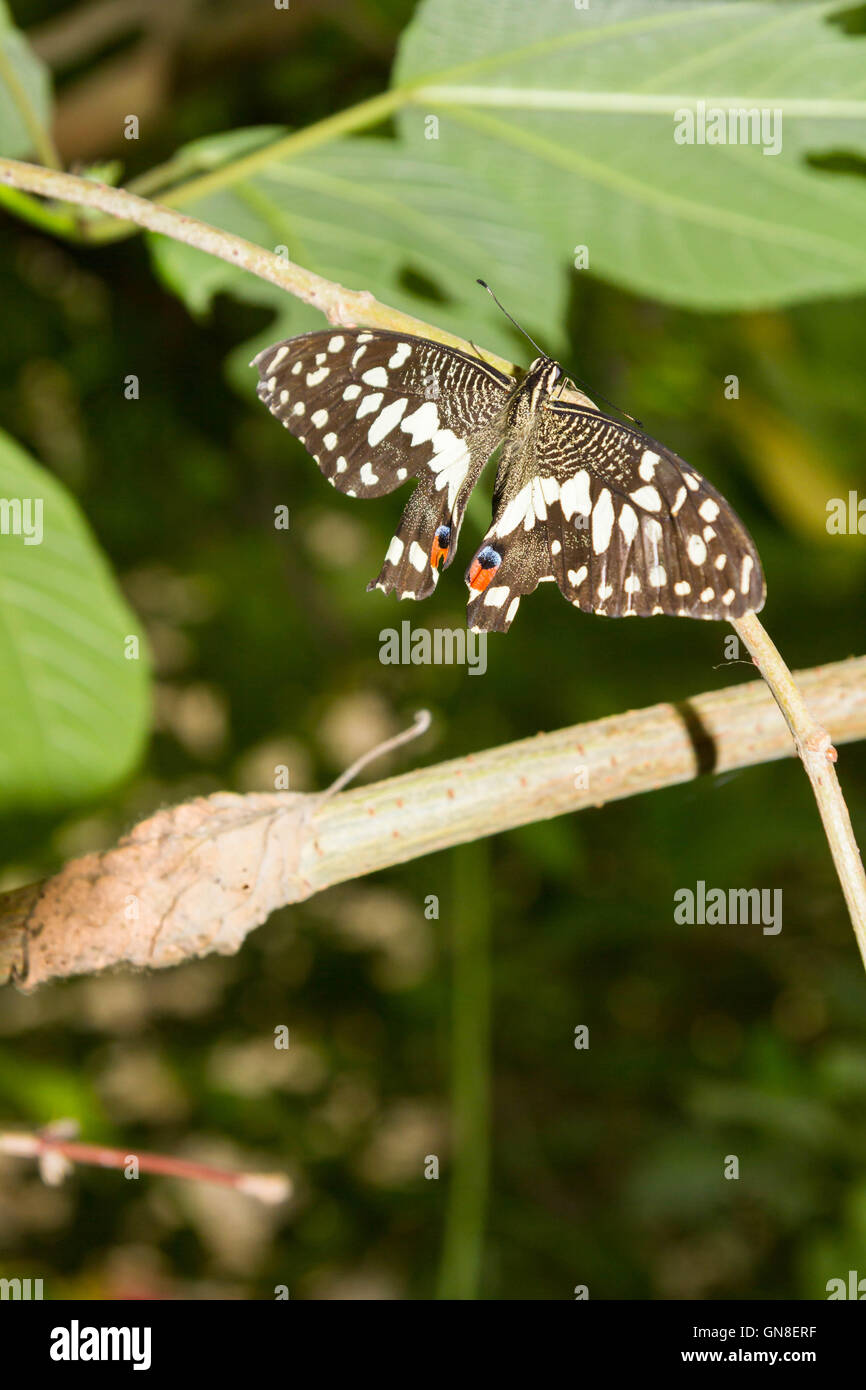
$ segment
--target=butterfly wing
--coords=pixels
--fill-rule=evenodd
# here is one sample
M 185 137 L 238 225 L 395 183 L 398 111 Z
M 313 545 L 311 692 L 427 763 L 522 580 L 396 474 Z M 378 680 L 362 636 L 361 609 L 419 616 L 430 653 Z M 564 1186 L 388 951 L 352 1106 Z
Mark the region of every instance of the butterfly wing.
M 471 356 L 421 338 L 389 332 L 338 329 L 302 335 L 267 348 L 253 360 L 260 374 L 258 394 L 274 415 L 304 444 L 329 482 L 348 495 L 371 499 L 391 492 L 410 477 L 417 481 L 378 577 L 369 585 L 410 598 L 423 598 L 435 588 L 440 560 L 445 568 L 451 563 L 468 497 L 498 439 L 494 427 L 512 385 L 507 377 Z
M 493 522 L 466 574 L 470 586 L 469 623 L 482 630 L 507 631 L 522 596 L 544 579 L 554 579 L 566 598 L 584 611 L 610 616 L 669 614 L 707 619 L 731 619 L 762 608 L 766 589 L 759 557 L 749 534 L 726 500 L 682 459 L 643 433 L 597 413 L 563 403 L 545 405 L 519 460 L 507 448 L 496 477 Z M 494 572 L 484 571 L 485 552 Z

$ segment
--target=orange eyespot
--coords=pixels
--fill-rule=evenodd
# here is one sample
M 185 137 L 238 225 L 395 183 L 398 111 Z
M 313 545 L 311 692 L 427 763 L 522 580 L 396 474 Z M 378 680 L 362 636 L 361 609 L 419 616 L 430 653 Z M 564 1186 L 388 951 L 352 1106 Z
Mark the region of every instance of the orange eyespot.
M 432 545 L 430 555 L 430 562 L 433 569 L 437 569 L 439 562 L 447 556 L 451 537 L 451 529 L 449 525 L 443 524 L 437 528 Z
M 501 562 L 501 557 L 492 547 L 488 546 L 482 549 L 472 563 L 467 576 L 469 587 L 476 591 L 483 591 L 490 583 Z
M 431 565 L 434 570 L 438 567 L 440 560 L 447 556 L 449 546 L 440 544 L 438 536 L 434 538 L 431 550 L 430 561 Z

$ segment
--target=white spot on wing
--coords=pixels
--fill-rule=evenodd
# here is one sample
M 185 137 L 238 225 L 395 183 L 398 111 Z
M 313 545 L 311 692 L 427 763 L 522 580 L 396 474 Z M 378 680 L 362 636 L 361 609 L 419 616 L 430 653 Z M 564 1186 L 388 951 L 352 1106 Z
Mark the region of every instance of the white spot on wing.
M 321 428 L 328 422 L 328 412 L 323 409 L 318 409 L 311 417 L 311 423 L 317 428 Z
M 360 419 L 369 414 L 378 410 L 383 398 L 381 392 L 365 396 L 361 401 L 356 412 L 356 419 Z
M 644 486 L 630 493 L 631 499 L 638 505 L 644 509 L 650 511 L 656 511 L 660 510 L 661 504 L 661 498 L 656 488 L 652 486 Z
M 367 461 L 362 466 L 360 470 L 360 478 L 362 483 L 366 486 L 372 486 L 378 483 L 379 479 L 378 475 L 374 473 L 371 463 Z
M 614 517 L 614 511 L 610 492 L 603 488 L 593 508 L 592 515 L 592 543 L 594 552 L 599 555 L 606 551 L 610 543 Z
M 439 414 L 436 405 L 431 401 L 425 401 L 418 409 L 403 419 L 401 426 L 401 430 L 411 435 L 411 442 L 414 447 L 423 442 L 430 442 L 439 426 Z
M 402 341 L 397 346 L 393 354 L 388 362 L 388 367 L 394 369 L 402 366 L 411 353 L 411 345 Z
M 377 446 L 400 420 L 408 404 L 407 398 L 402 398 L 385 407 L 372 423 L 368 433 L 368 441 L 371 446 Z
M 484 595 L 484 605 L 497 608 L 502 607 L 509 595 L 510 591 L 508 586 L 491 586 L 486 591 Z
M 647 483 L 652 483 L 656 466 L 660 460 L 660 456 L 652 450 L 645 450 L 642 455 L 638 470 L 640 478 Z
M 631 506 L 626 503 L 621 508 L 618 519 L 618 525 L 627 543 L 631 543 L 638 531 L 638 520 L 637 515 Z
M 740 583 L 741 593 L 745 595 L 749 593 L 750 579 L 753 564 L 752 557 L 748 554 L 743 557 L 741 568 L 741 579 Z
M 391 540 L 386 555 L 386 560 L 391 563 L 396 565 L 402 557 L 404 549 L 404 544 L 400 537 L 394 536 Z
M 701 504 L 698 510 L 702 518 L 708 522 L 714 522 L 719 514 L 719 506 L 712 498 L 706 498 Z
M 307 373 L 306 378 L 306 384 L 309 386 L 316 386 L 326 379 L 330 372 L 330 368 L 326 367 L 322 367 L 315 371 Z
M 348 401 L 356 399 L 361 393 L 362 387 L 356 383 L 352 383 L 346 387 L 343 393 L 343 400 Z
M 341 335 L 336 335 L 330 339 L 327 346 L 329 351 L 333 353 L 341 351 L 345 345 L 345 338 Z
M 368 370 L 362 374 L 362 381 L 366 384 L 377 387 L 386 387 L 388 384 L 388 377 L 386 369 L 381 366 L 377 366 Z
M 580 470 L 572 477 L 566 480 L 560 487 L 560 504 L 566 520 L 570 520 L 575 513 L 579 513 L 584 516 L 588 516 L 592 509 L 589 473 L 585 470 Z
M 700 566 L 706 561 L 706 547 L 701 537 L 697 535 L 691 535 L 688 540 L 687 545 L 687 551 L 689 558 L 693 564 Z
M 423 571 L 428 562 L 428 558 L 422 548 L 417 541 L 412 541 L 409 552 L 409 560 L 413 567 L 419 572 Z

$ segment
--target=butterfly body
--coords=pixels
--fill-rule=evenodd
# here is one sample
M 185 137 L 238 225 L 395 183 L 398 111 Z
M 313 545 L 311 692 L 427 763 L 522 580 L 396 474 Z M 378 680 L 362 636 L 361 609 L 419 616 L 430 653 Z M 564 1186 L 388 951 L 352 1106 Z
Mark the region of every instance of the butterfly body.
M 517 383 L 479 359 L 426 339 L 382 331 L 340 329 L 306 334 L 268 348 L 257 357 L 260 397 L 312 454 L 327 480 L 349 496 L 376 497 L 392 491 L 411 477 L 417 480 L 379 575 L 370 585 L 406 598 L 426 598 L 453 560 L 467 501 L 487 462 L 497 453 L 492 522 L 466 569 L 469 625 L 477 630 L 508 630 L 522 598 L 545 580 L 555 582 L 567 599 L 582 610 L 609 616 L 666 614 L 728 620 L 763 606 L 763 574 L 753 542 L 731 507 L 692 467 L 652 438 L 586 404 L 561 399 L 562 371 L 554 360 L 541 355 Z

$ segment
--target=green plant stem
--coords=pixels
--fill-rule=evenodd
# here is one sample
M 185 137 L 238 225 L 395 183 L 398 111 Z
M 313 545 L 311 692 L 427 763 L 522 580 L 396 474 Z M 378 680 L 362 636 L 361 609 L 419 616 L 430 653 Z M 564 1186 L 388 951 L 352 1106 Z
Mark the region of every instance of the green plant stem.
M 810 780 L 863 962 L 866 969 L 866 875 L 846 804 L 835 769 L 837 753 L 829 733 L 812 715 L 790 671 L 755 614 L 749 614 L 732 624 L 747 646 L 783 715 L 793 738 L 795 747 Z
M 297 156 L 343 135 L 375 125 L 390 115 L 408 100 L 408 90 L 394 89 L 348 108 L 300 130 L 286 135 L 230 162 L 165 190 L 176 169 L 176 162 L 170 161 L 160 169 L 151 170 L 130 186 L 130 191 L 151 195 L 159 193 L 161 203 L 167 207 L 180 208 L 224 190 L 249 177 L 275 161 Z M 87 232 L 88 240 L 102 243 L 128 236 L 131 230 L 111 219 L 91 222 Z
M 488 1191 L 489 1164 L 490 1060 L 490 906 L 489 855 L 486 843 L 478 842 L 458 847 L 453 853 L 452 952 L 451 1156 L 448 1201 L 438 1287 L 439 1299 L 473 1300 L 479 1295 Z
M 33 145 L 34 150 L 42 163 L 51 169 L 61 169 L 60 157 L 49 132 L 43 125 L 1 42 L 0 44 L 0 81 L 5 87 L 24 124 Z

